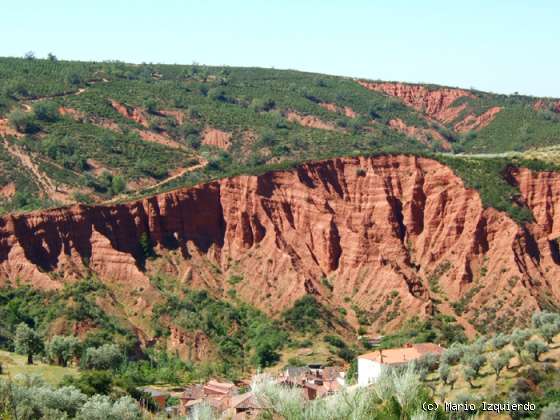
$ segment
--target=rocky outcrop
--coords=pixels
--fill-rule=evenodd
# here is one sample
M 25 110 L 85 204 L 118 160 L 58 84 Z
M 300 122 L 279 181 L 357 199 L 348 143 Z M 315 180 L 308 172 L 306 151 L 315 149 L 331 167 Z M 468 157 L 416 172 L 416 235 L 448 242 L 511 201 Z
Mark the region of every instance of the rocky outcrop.
M 138 108 L 131 107 L 114 100 L 111 100 L 111 106 L 120 114 L 124 117 L 133 121 L 145 127 L 149 127 L 149 119 L 145 111 Z
M 495 117 L 503 108 L 496 106 L 489 109 L 480 115 L 476 116 L 477 115 L 470 114 L 461 121 L 454 125 L 454 130 L 461 133 L 481 129 L 485 127 L 492 122 Z
M 400 119 L 397 118 L 389 120 L 388 126 L 404 134 L 409 137 L 418 139 L 424 144 L 432 146 L 434 142 L 438 143 L 444 150 L 449 151 L 452 149 L 451 145 L 437 130 L 430 128 L 425 128 L 410 126 Z
M 401 83 L 357 81 L 360 85 L 367 89 L 383 93 L 400 99 L 407 105 L 418 111 L 423 113 L 429 118 L 449 126 L 460 133 L 483 128 L 492 122 L 497 113 L 501 111 L 500 107 L 492 107 L 479 116 L 467 110 L 467 103 L 456 104 L 457 100 L 463 98 L 476 98 L 471 92 L 462 89 L 445 87 L 431 88 L 423 85 Z
M 324 103 L 319 103 L 319 106 L 331 112 L 332 112 L 344 115 L 349 118 L 356 118 L 358 115 L 358 113 L 354 111 L 351 107 L 347 106 L 345 106 L 341 107 L 334 103 L 322 102 Z
M 325 130 L 334 130 L 336 129 L 335 125 L 329 122 L 326 122 L 317 117 L 313 115 L 302 115 L 294 111 L 287 111 L 285 115 L 288 121 L 297 123 L 305 127 L 320 129 Z
M 358 81 L 360 85 L 368 89 L 384 93 L 388 95 L 400 98 L 404 103 L 413 108 L 424 113 L 431 118 L 444 123 L 449 123 L 458 117 L 465 107 L 464 105 L 458 106 L 452 106 L 457 99 L 464 97 L 474 97 L 471 93 L 463 89 L 449 88 L 442 87 L 435 89 L 431 89 L 426 86 L 413 84 L 384 82 L 376 82 Z
M 218 129 L 208 127 L 204 131 L 202 135 L 202 143 L 206 145 L 217 147 L 221 149 L 226 150 L 231 146 L 231 140 L 232 134 Z
M 536 223 L 521 228 L 504 213 L 483 207 L 478 193 L 467 188 L 449 168 L 433 160 L 410 156 L 383 156 L 372 158 L 343 158 L 305 164 L 293 170 L 266 173 L 260 176 L 239 176 L 170 192 L 135 202 L 104 207 L 77 206 L 0 218 L 0 283 L 30 283 L 39 288 L 56 288 L 88 271 L 110 285 L 117 285 L 132 314 L 146 314 L 159 296 L 147 277 L 158 271 L 176 277 L 190 288 L 203 288 L 224 297 L 230 274 L 242 274 L 243 280 L 235 284 L 237 296 L 273 315 L 291 306 L 296 299 L 309 292 L 331 307 L 359 308 L 376 327 L 395 325 L 412 316 L 428 317 L 437 310 L 447 312 L 453 305 L 463 321 L 492 328 L 506 322 L 521 323 L 528 321 L 528 314 L 546 301 L 559 302 L 560 257 L 553 239 L 560 234 L 559 216 L 560 174 L 534 173 L 524 170 L 511 175 L 512 182 L 518 182 L 526 201 L 535 214 Z M 140 237 L 147 234 L 160 258 L 145 262 Z

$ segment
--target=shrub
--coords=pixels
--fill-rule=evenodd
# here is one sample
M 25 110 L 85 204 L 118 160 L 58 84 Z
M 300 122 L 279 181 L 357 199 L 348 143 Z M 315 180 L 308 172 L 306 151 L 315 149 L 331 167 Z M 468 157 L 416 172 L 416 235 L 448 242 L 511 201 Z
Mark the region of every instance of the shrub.
M 37 102 L 33 107 L 33 111 L 37 119 L 43 121 L 52 122 L 57 121 L 60 117 L 57 105 L 52 102 Z
M 15 110 L 10 112 L 8 116 L 8 120 L 11 126 L 19 132 L 27 134 L 32 134 L 38 130 L 33 114 L 24 112 L 20 110 Z

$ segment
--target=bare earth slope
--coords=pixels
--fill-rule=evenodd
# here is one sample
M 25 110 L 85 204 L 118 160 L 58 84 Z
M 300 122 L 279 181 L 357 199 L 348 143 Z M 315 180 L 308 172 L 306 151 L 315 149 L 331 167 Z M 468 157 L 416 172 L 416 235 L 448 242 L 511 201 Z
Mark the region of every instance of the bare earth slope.
M 560 192 L 560 174 L 512 171 L 511 180 L 519 183 L 522 194 L 535 215 L 536 223 L 523 229 L 502 212 L 483 208 L 477 192 L 467 189 L 449 168 L 433 160 L 411 156 L 382 156 L 371 158 L 342 158 L 305 164 L 292 171 L 271 172 L 260 176 L 240 176 L 167 193 L 131 203 L 109 206 L 77 206 L 0 218 L 0 284 L 26 282 L 40 288 L 57 288 L 87 272 L 96 274 L 102 281 L 116 289 L 135 315 L 147 314 L 158 299 L 158 291 L 150 284 L 149 276 L 157 270 L 176 276 L 190 287 L 204 288 L 221 295 L 230 273 L 241 273 L 244 279 L 237 287 L 238 296 L 273 315 L 291 306 L 295 299 L 312 292 L 324 303 L 349 309 L 355 305 L 370 315 L 375 328 L 397 324 L 415 315 L 426 317 L 438 311 L 450 313 L 454 305 L 462 323 L 500 327 L 507 323 L 523 324 L 536 307 L 560 301 L 560 260 L 555 237 L 560 235 L 558 196 Z M 140 234 L 147 232 L 160 258 L 145 263 L 140 244 Z M 131 315 L 131 323 L 142 324 Z M 333 288 L 325 286 L 327 277 Z

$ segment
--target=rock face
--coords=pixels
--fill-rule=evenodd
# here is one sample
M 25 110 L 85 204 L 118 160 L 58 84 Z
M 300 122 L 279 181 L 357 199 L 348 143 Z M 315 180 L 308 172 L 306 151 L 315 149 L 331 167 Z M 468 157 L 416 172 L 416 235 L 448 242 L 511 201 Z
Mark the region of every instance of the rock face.
M 146 314 L 159 297 L 148 276 L 158 271 L 173 275 L 189 287 L 207 289 L 216 295 L 225 296 L 224 288 L 235 287 L 238 297 L 273 315 L 291 306 L 296 299 L 310 292 L 330 307 L 352 307 L 368 315 L 374 328 L 393 326 L 412 316 L 426 317 L 438 311 L 458 316 L 461 323 L 491 328 L 528 321 L 530 312 L 538 307 L 560 301 L 560 253 L 554 239 L 560 235 L 560 174 L 511 171 L 511 181 L 519 184 L 525 200 L 535 215 L 536 223 L 521 228 L 505 214 L 483 206 L 477 192 L 465 188 L 461 180 L 449 168 L 433 160 L 409 156 L 383 156 L 372 158 L 343 158 L 305 164 L 292 171 L 271 172 L 260 176 L 240 176 L 167 193 L 135 202 L 107 207 L 78 206 L 0 218 L 0 284 L 30 283 L 39 288 L 56 288 L 89 270 L 108 285 L 117 285 L 132 314 Z M 145 262 L 140 241 L 141 234 L 147 234 L 160 258 Z M 244 279 L 231 287 L 227 280 L 234 273 Z

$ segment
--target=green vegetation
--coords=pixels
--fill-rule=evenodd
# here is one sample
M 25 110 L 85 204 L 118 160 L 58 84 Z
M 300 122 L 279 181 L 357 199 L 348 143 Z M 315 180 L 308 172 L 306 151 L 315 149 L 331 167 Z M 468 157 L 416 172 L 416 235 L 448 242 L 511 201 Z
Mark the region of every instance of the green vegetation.
M 17 142 L 54 184 L 76 190 L 75 200 L 93 202 L 124 194 L 135 197 L 242 173 L 262 173 L 272 169 L 285 169 L 305 161 L 341 156 L 368 155 L 403 152 L 431 156 L 450 166 L 466 185 L 479 191 L 484 205 L 508 212 L 518 223 L 530 221 L 532 216 L 519 199 L 517 189 L 508 182 L 507 169 L 509 165 L 529 166 L 541 170 L 538 162 L 509 157 L 476 159 L 465 156 L 438 155 L 442 146 L 434 140 L 426 144 L 397 132 L 386 124 L 396 117 L 409 126 L 435 129 L 450 141 L 454 151 L 499 152 L 551 146 L 559 143 L 560 121 L 550 100 L 543 100 L 541 107 L 535 107 L 535 98 L 513 95 L 507 96 L 471 91 L 472 97 L 459 98 L 454 105 L 465 105 L 463 112 L 447 126 L 435 124 L 397 99 L 363 88 L 353 79 L 287 70 L 154 64 L 130 65 L 118 62 L 90 63 L 51 59 L 0 58 L 0 116 L 7 116 L 12 126 L 25 136 Z M 0 160 L 0 186 L 15 182 L 17 195 L 0 200 L 0 211 L 28 210 L 55 205 L 12 153 L 4 153 Z M 496 105 L 503 109 L 491 124 L 479 131 L 460 136 L 451 131 L 453 124 L 469 114 L 480 115 Z M 231 147 L 226 151 L 201 143 L 205 128 L 216 128 L 231 134 Z M 288 112 L 313 117 L 336 128 L 332 130 L 312 128 L 287 119 Z M 130 113 L 139 112 L 148 123 L 144 125 L 117 112 L 110 101 L 121 103 Z M 197 164 L 206 159 L 207 165 L 165 181 L 174 172 Z M 141 135 L 163 136 L 178 148 L 142 139 Z M 59 113 L 59 106 L 73 110 L 75 116 Z M 352 110 L 355 116 L 341 112 L 346 108 Z

